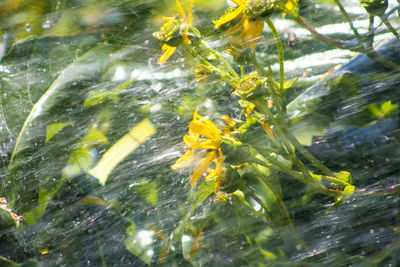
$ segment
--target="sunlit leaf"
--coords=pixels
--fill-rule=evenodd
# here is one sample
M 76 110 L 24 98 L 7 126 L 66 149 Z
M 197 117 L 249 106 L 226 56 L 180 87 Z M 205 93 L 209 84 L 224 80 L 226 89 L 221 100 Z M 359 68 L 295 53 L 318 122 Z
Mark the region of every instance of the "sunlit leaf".
M 269 251 L 265 250 L 261 248 L 260 247 L 260 252 L 262 253 L 265 258 L 265 259 L 270 260 L 275 260 L 277 259 L 277 255 L 276 255 L 273 253 Z
M 142 198 L 144 198 L 148 203 L 153 205 L 157 204 L 158 200 L 158 188 L 157 184 L 153 181 L 148 181 L 144 179 L 140 179 L 138 183 L 134 185 L 134 188 Z
M 46 143 L 52 139 L 55 135 L 65 127 L 72 124 L 71 122 L 68 122 L 64 123 L 55 123 L 51 124 L 46 127 L 46 138 L 45 143 Z
M 110 205 L 102 199 L 98 197 L 90 195 L 88 196 L 87 196 L 75 203 L 75 205 L 98 205 L 102 206 L 107 207 Z
M 134 235 L 136 230 L 136 224 L 132 221 L 130 225 L 125 229 L 127 230 L 125 230 L 128 235 Z
M 88 106 L 92 106 L 100 104 L 109 99 L 115 102 L 119 101 L 119 94 L 121 93 L 132 84 L 135 80 L 136 79 L 132 79 L 125 82 L 117 87 L 110 90 L 103 89 L 91 91 L 85 100 L 83 104 L 83 106 L 87 107 Z
M 137 230 L 133 221 L 130 226 L 126 230 L 127 236 L 125 240 L 125 246 L 127 250 L 136 256 L 144 262 L 149 265 L 152 261 L 153 256 L 154 252 L 152 248 L 153 240 L 153 236 L 154 236 L 153 232 L 146 229 L 142 230 Z
M 345 171 L 341 171 L 338 173 L 336 173 L 336 175 L 339 179 L 344 181 L 348 183 L 351 183 L 352 181 L 351 173 Z
M 191 194 L 189 197 L 189 202 L 192 203 L 191 212 L 195 211 L 201 203 L 207 199 L 214 191 L 215 181 L 217 180 L 214 179 L 203 182 L 199 187 L 198 190 L 196 190 L 192 189 Z
M 29 225 L 34 223 L 41 218 L 44 214 L 47 206 L 54 195 L 58 190 L 57 188 L 52 191 L 48 191 L 42 187 L 40 187 L 38 197 L 39 195 L 38 204 L 36 208 L 35 208 L 30 211 L 23 214 L 24 220 L 24 224 Z
M 89 171 L 89 174 L 93 176 L 98 179 L 100 183 L 105 184 L 109 175 L 116 166 L 126 157 L 136 149 L 148 139 L 148 138 L 156 133 L 156 130 L 152 124 L 148 119 L 145 119 L 119 140 L 103 154 L 100 160 L 94 168 Z
M 95 121 L 96 121 L 82 139 L 76 146 L 71 153 L 69 157 L 68 161 L 66 165 L 63 169 L 63 175 L 67 177 L 72 177 L 78 175 L 83 171 L 88 172 L 91 167 L 93 167 L 97 153 L 95 146 L 101 144 L 107 144 L 108 140 L 105 134 L 109 128 L 108 124 L 109 124 L 108 120 L 110 119 L 111 113 L 106 110 L 99 114 L 99 115 Z
M 381 107 L 380 107 L 385 116 L 390 116 L 397 113 L 398 111 L 398 104 L 393 104 L 392 105 L 391 100 L 382 103 Z

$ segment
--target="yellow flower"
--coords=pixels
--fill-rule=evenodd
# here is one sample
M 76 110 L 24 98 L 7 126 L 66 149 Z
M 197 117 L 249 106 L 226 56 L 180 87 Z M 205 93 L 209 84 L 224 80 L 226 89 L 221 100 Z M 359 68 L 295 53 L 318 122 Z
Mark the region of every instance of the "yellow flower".
M 218 189 L 222 173 L 222 169 L 224 164 L 224 158 L 221 147 L 221 136 L 217 127 L 214 123 L 197 114 L 196 110 L 193 119 L 189 125 L 189 135 L 185 135 L 183 139 L 188 148 L 183 156 L 178 159 L 172 167 L 175 170 L 189 165 L 195 161 L 196 154 L 205 155 L 197 165 L 190 179 L 194 188 L 196 185 L 198 180 L 204 173 L 208 173 L 205 179 L 208 180 L 216 177 L 215 191 Z M 214 162 L 215 167 L 214 169 L 210 168 Z
M 284 5 L 282 9 L 283 13 L 282 12 L 282 17 L 284 17 L 286 16 L 286 12 L 291 13 L 295 15 L 299 14 L 298 13 L 298 1 L 300 0 L 288 0 L 285 5 Z
M 182 39 L 185 44 L 189 45 L 191 42 L 188 37 L 189 33 L 189 29 L 193 23 L 193 17 L 191 9 L 193 1 L 188 3 L 188 15 L 187 17 L 181 5 L 178 0 L 176 0 L 176 4 L 178 8 L 179 14 L 179 20 L 174 17 L 164 17 L 164 24 L 159 31 L 154 33 L 153 36 L 163 42 L 164 42 L 162 49 L 163 55 L 159 58 L 158 62 L 162 64 L 173 54 L 180 42 L 176 40 L 178 36 Z M 177 36 L 176 35 L 179 29 L 179 35 Z
M 255 50 L 259 39 L 262 33 L 264 26 L 264 21 L 258 20 L 253 16 L 247 14 L 248 7 L 245 0 L 231 0 L 239 6 L 234 10 L 225 14 L 218 20 L 214 22 L 216 28 L 218 28 L 222 25 L 227 23 L 233 20 L 240 18 L 240 22 L 228 30 L 224 32 L 227 36 L 239 36 L 232 41 L 233 45 L 240 48 L 244 48 L 249 47 Z

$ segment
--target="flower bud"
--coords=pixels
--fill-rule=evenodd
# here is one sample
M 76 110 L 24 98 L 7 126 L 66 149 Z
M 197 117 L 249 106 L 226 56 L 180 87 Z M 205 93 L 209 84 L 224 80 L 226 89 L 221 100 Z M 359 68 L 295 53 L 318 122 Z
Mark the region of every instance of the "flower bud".
M 276 0 L 247 0 L 246 3 L 246 14 L 252 16 L 260 16 L 265 17 L 269 16 L 273 13 L 274 9 L 276 6 Z
M 263 85 L 265 81 L 261 79 L 258 75 L 254 74 L 248 76 L 243 77 L 236 87 L 236 89 L 234 93 L 235 94 L 241 97 L 242 99 L 250 101 L 256 98 L 265 96 L 267 92 Z
M 364 7 L 369 14 L 380 16 L 383 16 L 385 12 L 388 7 L 388 1 L 386 0 L 360 0 L 360 4 Z
M 156 32 L 153 33 L 153 37 L 170 46 L 174 46 L 175 47 L 179 45 L 182 39 L 181 35 L 180 34 L 180 25 L 179 20 L 175 17 L 170 17 L 168 18 L 164 18 L 165 23 L 163 25 L 160 29 L 160 31 Z

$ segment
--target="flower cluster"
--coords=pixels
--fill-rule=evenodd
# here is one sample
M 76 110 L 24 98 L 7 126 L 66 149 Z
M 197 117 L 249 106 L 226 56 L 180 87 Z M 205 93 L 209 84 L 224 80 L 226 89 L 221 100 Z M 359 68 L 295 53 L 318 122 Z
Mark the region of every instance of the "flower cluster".
M 163 55 L 159 58 L 158 62 L 162 64 L 174 53 L 177 47 L 182 41 L 187 45 L 191 44 L 189 37 L 189 29 L 193 23 L 192 6 L 192 2 L 189 2 L 187 9 L 188 9 L 188 14 L 187 17 L 179 1 L 176 0 L 177 8 L 178 6 L 179 15 L 175 17 L 164 17 L 164 23 L 160 30 L 160 31 L 154 33 L 153 36 L 164 43 L 162 49 Z
M 194 188 L 198 181 L 205 172 L 209 174 L 204 178 L 208 180 L 216 177 L 216 182 L 215 189 L 218 189 L 222 173 L 224 162 L 224 156 L 221 147 L 221 135 L 216 125 L 212 122 L 201 116 L 195 111 L 193 118 L 189 125 L 189 135 L 184 135 L 184 141 L 187 146 L 186 153 L 176 161 L 172 168 L 177 169 L 187 166 L 194 162 L 197 165 L 190 179 Z M 203 156 L 200 162 L 195 162 L 196 156 Z M 214 162 L 215 167 L 214 169 L 210 168 Z
M 262 33 L 264 26 L 264 22 L 258 19 L 251 15 L 248 15 L 248 10 L 250 10 L 245 0 L 233 0 L 233 2 L 239 6 L 233 10 L 228 10 L 227 13 L 220 18 L 216 21 L 214 21 L 215 27 L 218 28 L 224 24 L 234 20 L 240 18 L 240 20 L 237 24 L 224 32 L 228 36 L 236 36 L 232 42 L 233 46 L 241 48 L 249 47 L 255 50 L 259 39 Z

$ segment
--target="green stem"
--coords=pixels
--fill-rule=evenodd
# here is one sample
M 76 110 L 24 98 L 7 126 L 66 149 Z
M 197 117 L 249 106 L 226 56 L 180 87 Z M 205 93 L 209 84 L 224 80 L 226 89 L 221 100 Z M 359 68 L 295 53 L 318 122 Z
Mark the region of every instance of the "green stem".
M 340 184 L 344 186 L 347 186 L 352 185 L 344 181 L 334 177 L 328 176 L 323 176 L 324 179 L 331 182 L 338 184 Z
M 234 70 L 228 62 L 218 53 L 215 50 L 208 46 L 208 44 L 203 40 L 202 39 L 201 43 L 206 49 L 219 59 L 231 74 L 233 77 L 238 78 L 239 76 Z
M 279 100 L 281 100 L 276 94 L 276 88 L 273 88 L 275 84 L 267 81 L 268 85 L 266 86 L 265 87 L 274 102 L 274 105 L 276 109 L 279 114 L 283 113 L 281 105 L 279 104 Z M 269 66 L 269 71 L 266 71 L 260 64 L 254 55 L 254 53 L 251 60 L 251 62 L 254 66 L 259 74 L 266 77 L 270 79 L 273 79 L 273 74 L 271 69 Z
M 373 47 L 374 37 L 375 34 L 374 29 L 374 15 L 370 14 L 369 16 L 369 20 L 368 35 L 367 35 L 369 39 L 368 47 L 371 48 Z
M 292 133 L 285 127 L 283 129 L 288 139 L 292 144 L 299 152 L 301 154 L 317 168 L 321 171 L 326 175 L 334 177 L 336 176 L 334 173 L 321 162 L 311 154 L 308 150 L 303 147 Z
M 350 45 L 344 42 L 335 40 L 328 37 L 319 33 L 300 16 L 298 16 L 293 18 L 297 23 L 305 27 L 312 34 L 317 38 L 336 47 L 341 49 L 345 49 L 366 54 L 369 57 L 387 68 L 392 70 L 396 72 L 400 72 L 400 66 L 393 62 L 386 59 L 378 54 L 371 48 L 368 49 L 364 48 L 358 43 L 355 45 Z
M 294 19 L 296 22 L 304 27 L 313 35 L 317 38 L 332 45 L 333 46 L 343 49 L 346 49 L 354 51 L 359 51 L 354 45 L 350 45 L 344 42 L 332 39 L 326 36 L 321 34 L 313 27 L 306 22 L 301 16 L 296 16 L 298 17 L 294 17 Z
M 352 21 L 350 17 L 344 8 L 341 4 L 339 0 L 334 0 L 335 2 L 342 14 L 348 22 L 354 34 L 359 41 L 360 43 L 361 39 L 362 39 L 357 30 L 354 26 Z
M 284 112 L 286 111 L 285 94 L 285 84 L 284 63 L 284 53 L 281 40 L 280 39 L 279 35 L 274 25 L 270 19 L 266 18 L 265 20 L 268 26 L 272 33 L 277 47 L 279 60 L 279 64 L 280 82 L 280 90 L 281 106 Z
M 271 120 L 271 124 L 273 125 L 279 136 L 283 141 L 289 152 L 293 155 L 295 155 L 293 150 L 292 145 L 296 148 L 299 153 L 301 154 L 317 168 L 326 175 L 330 176 L 335 177 L 335 174 L 321 162 L 316 158 L 298 142 L 298 141 L 284 125 L 274 118 L 273 114 L 265 105 L 262 101 L 258 100 L 253 102 L 259 110 L 267 116 Z
M 324 186 L 320 183 L 315 181 L 315 179 L 311 180 L 305 178 L 303 173 L 292 170 L 273 158 L 268 155 L 263 155 L 269 163 L 257 158 L 251 160 L 253 163 L 285 173 L 295 178 L 301 182 L 305 184 L 313 187 L 328 195 L 332 196 L 336 196 L 342 193 L 342 191 L 338 190 L 330 189 Z
M 259 98 L 253 101 L 252 101 L 260 112 L 267 116 L 267 118 L 271 123 L 276 131 L 278 135 L 284 143 L 285 147 L 289 154 L 295 155 L 295 152 L 292 146 L 286 136 L 284 132 L 281 128 L 278 122 L 275 118 L 272 113 L 265 104 L 263 100 Z
M 380 18 L 381 20 L 393 35 L 400 41 L 400 37 L 399 34 L 393 27 L 387 18 L 388 17 L 382 16 Z

